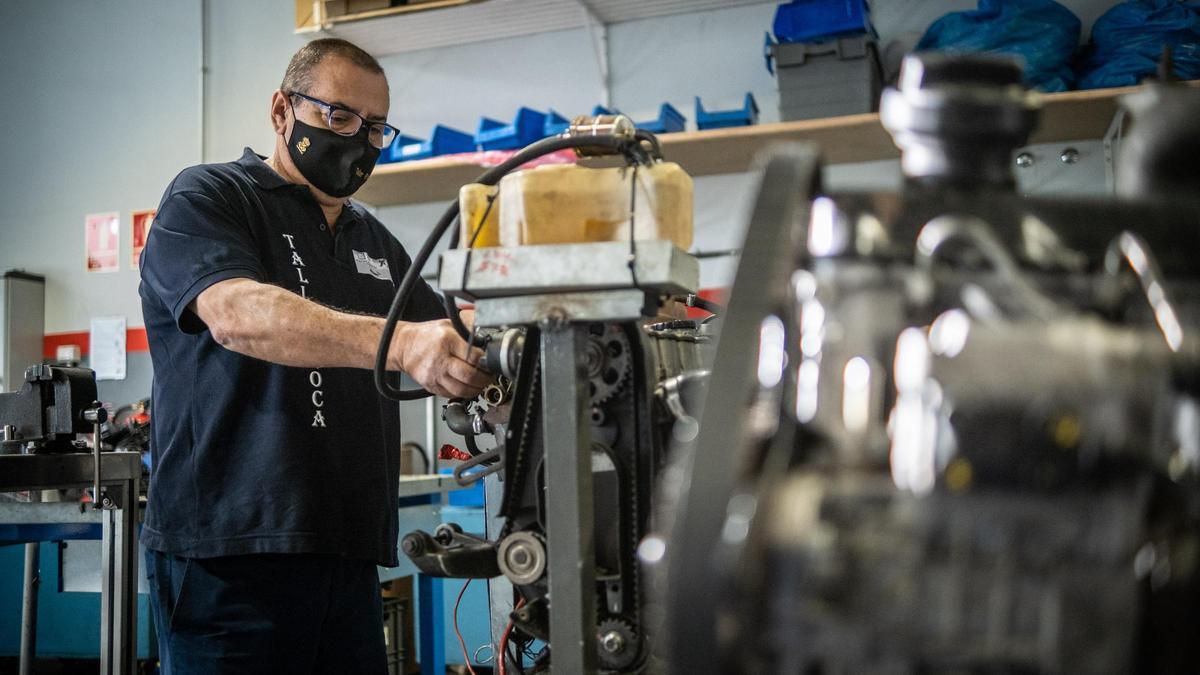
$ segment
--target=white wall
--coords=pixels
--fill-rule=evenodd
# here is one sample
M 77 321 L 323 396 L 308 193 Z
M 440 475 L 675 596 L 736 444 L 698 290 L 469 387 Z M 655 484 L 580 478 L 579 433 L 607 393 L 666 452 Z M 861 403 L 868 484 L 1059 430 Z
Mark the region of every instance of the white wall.
M 83 330 L 92 315 L 126 314 L 132 326 L 142 324 L 127 242 L 121 253 L 122 271 L 110 274 L 87 274 L 83 247 L 84 215 L 95 211 L 122 211 L 122 235 L 128 243 L 128 211 L 156 206 L 167 181 L 183 166 L 196 162 L 198 44 L 194 37 L 199 20 L 197 2 L 138 2 L 5 2 L 0 8 L 0 88 L 5 98 L 0 136 L 0 268 L 23 268 L 47 276 L 46 331 Z
M 308 39 L 294 34 L 292 0 L 52 0 L 0 2 L 0 92 L 4 92 L 6 122 L 0 128 L 0 269 L 20 268 L 47 276 L 46 332 L 86 331 L 91 315 L 125 315 L 131 326 L 141 325 L 137 272 L 130 269 L 129 211 L 155 207 L 167 183 L 181 168 L 202 161 L 229 161 L 239 156 L 244 145 L 268 152 L 274 140 L 267 119 L 267 104 L 292 53 Z M 506 119 L 521 104 L 573 114 L 600 101 L 601 83 L 588 31 L 582 29 L 390 56 L 382 60 L 392 85 L 393 121 L 417 137 L 439 122 L 473 131 L 480 114 Z M 700 94 L 710 109 L 737 106 L 747 90 L 756 94 L 764 121 L 777 120 L 775 83 L 762 64 L 762 35 L 770 27 L 775 1 L 756 5 L 619 24 L 609 27 L 613 104 L 636 118 L 652 116 L 666 99 L 692 118 L 693 95 Z M 753 178 L 743 174 L 700 178 L 696 182 L 697 248 L 730 249 L 739 245 Z M 121 272 L 91 275 L 84 270 L 83 220 L 86 213 L 115 210 L 122 212 Z M 919 31 L 943 12 L 973 6 L 971 1 L 876 0 L 874 22 L 883 41 L 907 31 Z M 380 209 L 379 216 L 411 250 L 417 247 L 444 206 L 437 202 Z M 885 187 L 897 184 L 896 162 L 875 162 L 832 169 L 832 187 Z M 207 4 L 206 32 L 207 74 L 201 154 L 201 4 Z M 732 276 L 732 261 L 705 261 L 703 284 L 720 285 Z M 125 390 L 148 389 L 148 364 L 133 354 Z M 1067 0 L 1087 25 L 1113 2 Z

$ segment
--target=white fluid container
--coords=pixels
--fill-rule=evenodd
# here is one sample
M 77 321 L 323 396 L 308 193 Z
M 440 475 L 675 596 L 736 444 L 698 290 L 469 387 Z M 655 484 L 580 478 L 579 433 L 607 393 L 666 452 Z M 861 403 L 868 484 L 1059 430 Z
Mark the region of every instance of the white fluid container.
M 549 165 L 513 173 L 500 180 L 499 207 L 500 212 L 499 237 L 501 246 L 618 241 L 629 240 L 631 205 L 634 201 L 634 239 L 670 239 L 679 249 L 688 250 L 693 242 L 693 185 L 691 177 L 675 163 L 661 162 L 648 167 L 589 168 L 572 165 Z M 630 197 L 635 173 L 637 185 L 636 199 Z

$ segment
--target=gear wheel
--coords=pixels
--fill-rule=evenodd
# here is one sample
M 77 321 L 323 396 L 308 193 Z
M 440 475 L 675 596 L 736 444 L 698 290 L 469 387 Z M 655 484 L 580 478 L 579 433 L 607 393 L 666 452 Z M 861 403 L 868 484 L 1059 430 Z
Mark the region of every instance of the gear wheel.
M 623 387 L 632 370 L 632 359 L 630 343 L 625 331 L 615 324 L 594 324 L 591 328 L 587 347 L 585 353 L 591 405 L 595 406 L 607 402 Z
M 616 618 L 611 618 L 603 621 L 597 626 L 597 651 L 599 664 L 602 669 L 620 671 L 628 669 L 635 664 L 640 651 L 637 634 L 629 623 L 622 619 Z

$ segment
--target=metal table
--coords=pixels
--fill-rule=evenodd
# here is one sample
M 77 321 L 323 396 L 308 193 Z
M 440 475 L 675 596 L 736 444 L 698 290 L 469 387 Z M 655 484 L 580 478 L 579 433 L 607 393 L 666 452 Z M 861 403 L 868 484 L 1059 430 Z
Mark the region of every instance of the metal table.
M 16 538 L 20 540 L 87 539 L 95 536 L 89 532 L 93 526 L 103 524 L 106 513 L 72 502 L 38 503 L 0 502 L 0 524 L 20 526 Z M 397 568 L 378 568 L 381 582 L 416 574 L 419 592 L 418 617 L 421 627 L 421 641 L 423 673 L 444 672 L 445 656 L 442 652 L 443 634 L 442 584 L 440 580 L 420 574 L 403 555 Z M 432 475 L 400 476 L 399 493 L 400 498 L 399 513 L 401 530 L 436 527 L 441 521 L 439 507 L 442 493 L 462 489 L 450 476 Z M 70 591 L 104 593 L 106 572 L 94 573 L 95 559 L 104 557 L 102 551 L 110 549 L 111 545 L 107 540 L 100 542 L 101 551 L 95 551 L 93 546 L 72 546 L 72 557 L 63 561 L 63 583 Z M 10 486 L 12 473 L 8 471 L 0 485 L 6 491 L 19 489 Z M 129 571 L 134 584 L 140 583 L 135 564 Z M 135 603 L 138 587 L 131 585 L 130 599 Z M 136 637 L 128 643 L 130 652 L 136 655 Z M 136 628 L 136 617 L 130 609 L 130 626 Z M 111 470 L 106 460 L 102 466 L 105 472 Z M 6 467 L 4 457 L 0 455 L 0 467 Z M 105 672 L 122 673 L 127 671 L 114 670 Z M 91 466 L 82 467 L 90 472 Z
M 132 675 L 136 672 L 137 542 L 136 534 L 138 489 L 142 471 L 140 455 L 134 452 L 111 452 L 100 455 L 100 480 L 111 506 L 97 510 L 85 505 L 57 503 L 15 502 L 0 504 L 0 517 L 6 523 L 37 525 L 60 524 L 102 524 L 102 545 L 100 671 L 102 675 Z M 68 453 L 64 454 L 0 454 L 0 492 L 32 491 L 91 487 L 95 478 L 96 462 L 93 453 Z M 33 575 L 38 565 L 36 543 L 32 555 L 27 547 L 25 596 L 22 625 L 21 673 L 29 673 L 35 651 L 36 619 L 36 581 Z

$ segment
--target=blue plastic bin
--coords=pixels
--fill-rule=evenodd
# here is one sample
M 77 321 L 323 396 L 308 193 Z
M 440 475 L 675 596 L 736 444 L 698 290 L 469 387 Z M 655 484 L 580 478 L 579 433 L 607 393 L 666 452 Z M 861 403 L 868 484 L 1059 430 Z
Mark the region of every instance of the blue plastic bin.
M 474 507 L 484 507 L 484 480 L 479 480 L 471 487 L 459 490 L 454 490 L 447 493 L 448 497 L 448 504 L 453 506 Z M 453 475 L 453 468 L 442 468 L 438 472 L 443 475 Z
M 409 136 L 399 133 L 390 145 L 381 151 L 377 164 L 381 164 L 392 163 L 400 161 L 399 148 L 415 143 L 417 144 L 421 143 L 425 140 L 415 137 Z
M 551 108 L 544 123 L 543 132 L 544 137 L 556 136 L 568 130 L 570 126 L 571 120 L 559 114 Z M 611 110 L 601 105 L 596 105 L 591 112 L 592 116 L 619 114 L 619 111 Z
M 849 33 L 869 31 L 868 9 L 866 0 L 793 0 L 793 2 L 781 5 L 777 8 L 772 29 L 778 42 L 804 42 Z
M 678 132 L 685 131 L 686 118 L 674 107 L 669 103 L 663 103 L 660 109 L 659 118 L 635 123 L 636 128 L 645 130 L 655 134 Z
M 695 97 L 695 105 L 697 128 L 702 130 L 754 125 L 758 120 L 759 111 L 756 101 L 751 93 L 747 93 L 744 100 L 744 106 L 740 109 L 721 111 L 705 111 L 699 96 Z
M 381 154 L 380 162 L 393 162 L 414 160 L 455 153 L 470 152 L 476 148 L 473 135 L 442 125 L 435 125 L 428 140 L 402 135 L 398 135 L 386 152 Z M 387 155 L 386 161 L 383 155 Z
M 543 129 L 543 133 L 545 137 L 555 136 L 564 132 L 570 127 L 570 120 L 551 109 L 550 109 L 544 123 Z
M 489 118 L 481 118 L 477 131 L 473 141 L 484 150 L 496 150 L 519 149 L 544 137 L 543 132 L 547 114 L 521 106 L 512 123 L 505 123 Z

